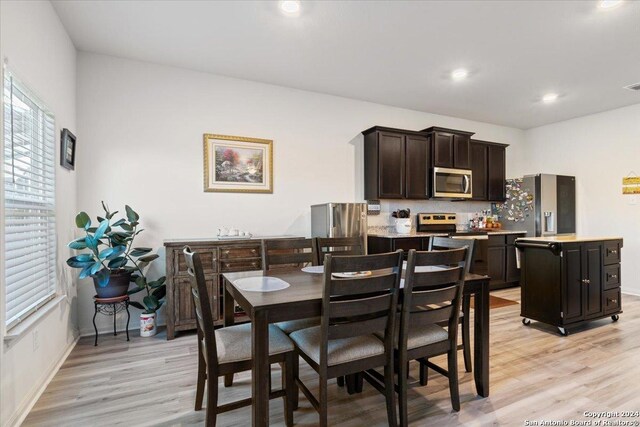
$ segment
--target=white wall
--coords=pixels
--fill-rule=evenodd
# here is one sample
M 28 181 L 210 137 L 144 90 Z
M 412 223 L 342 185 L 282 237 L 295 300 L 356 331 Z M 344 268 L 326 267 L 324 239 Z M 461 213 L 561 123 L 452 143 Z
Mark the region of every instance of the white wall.
M 56 165 L 56 213 L 58 244 L 58 264 L 59 292 L 68 296 L 23 336 L 17 342 L 5 343 L 2 338 L 0 357 L 0 426 L 13 425 L 24 413 L 66 352 L 75 341 L 77 320 L 75 307 L 76 289 L 64 262 L 70 253 L 64 244 L 74 236 L 73 224 L 76 207 L 76 174 Z M 76 130 L 76 51 L 49 1 L 1 1 L 0 6 L 0 56 L 7 59 L 10 68 L 22 82 L 38 95 L 55 115 L 56 123 L 56 159 L 59 158 L 59 134 L 63 127 L 69 128 L 72 132 Z M 3 273 L 0 277 L 0 320 L 5 314 Z M 39 348 L 34 350 L 33 333 L 38 334 Z M 4 339 L 4 327 L 0 327 L 0 335 Z
M 640 257 L 640 200 L 636 205 L 629 204 L 636 198 L 622 194 L 622 178 L 633 172 L 640 177 L 640 104 L 631 106 L 532 129 L 525 132 L 527 165 L 521 170 L 524 174 L 543 172 L 576 176 L 577 196 L 577 232 L 584 235 L 603 236 L 620 236 L 624 238 L 624 248 L 622 252 L 622 291 L 640 294 L 640 265 L 637 261 Z
M 310 231 L 310 204 L 331 201 L 357 201 L 363 198 L 362 130 L 375 125 L 380 125 L 418 130 L 433 125 L 475 131 L 477 138 L 513 144 L 508 150 L 508 161 L 519 162 L 518 148 L 523 139 L 523 131 L 504 127 L 390 107 L 348 99 L 223 77 L 181 69 L 81 52 L 78 58 L 78 139 L 79 143 L 78 172 L 78 207 L 94 214 L 99 212 L 100 200 L 105 200 L 114 208 L 129 203 L 141 214 L 146 233 L 140 243 L 157 248 L 168 238 L 212 237 L 219 226 L 233 226 L 259 234 L 288 234 L 307 235 Z M 272 139 L 274 143 L 274 194 L 231 194 L 203 192 L 203 160 L 202 137 L 205 132 Z M 91 332 L 91 286 L 81 283 L 79 290 L 81 332 Z

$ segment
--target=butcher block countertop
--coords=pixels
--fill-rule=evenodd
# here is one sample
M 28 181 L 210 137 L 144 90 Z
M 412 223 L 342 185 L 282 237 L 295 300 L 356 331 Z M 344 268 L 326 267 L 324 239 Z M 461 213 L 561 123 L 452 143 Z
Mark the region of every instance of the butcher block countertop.
M 564 236 L 553 236 L 531 237 L 520 238 L 516 240 L 516 242 L 521 241 L 523 242 L 528 241 L 536 242 L 553 243 L 578 243 L 583 242 L 604 241 L 619 240 L 623 240 L 622 237 L 611 237 L 591 236 L 569 235 Z

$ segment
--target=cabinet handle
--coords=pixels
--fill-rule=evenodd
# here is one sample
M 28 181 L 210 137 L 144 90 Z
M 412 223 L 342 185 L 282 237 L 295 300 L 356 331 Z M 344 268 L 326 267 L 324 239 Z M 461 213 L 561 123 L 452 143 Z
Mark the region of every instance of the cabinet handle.
M 618 303 L 617 302 L 617 299 L 610 299 L 609 301 L 614 304 Z
M 582 282 L 584 284 L 590 284 L 590 280 L 588 279 L 583 279 Z
M 617 254 L 617 250 L 613 249 L 614 250 L 609 250 L 609 253 L 614 255 Z
M 224 255 L 229 255 L 230 253 L 230 251 L 228 250 L 226 250 L 224 251 L 223 252 Z
M 607 276 L 611 279 L 617 279 L 617 275 L 616 274 L 612 274 Z
M 257 268 L 258 264 L 258 262 L 252 262 L 251 264 L 252 266 Z
M 253 254 L 257 254 L 257 250 L 256 249 L 252 249 L 251 252 Z

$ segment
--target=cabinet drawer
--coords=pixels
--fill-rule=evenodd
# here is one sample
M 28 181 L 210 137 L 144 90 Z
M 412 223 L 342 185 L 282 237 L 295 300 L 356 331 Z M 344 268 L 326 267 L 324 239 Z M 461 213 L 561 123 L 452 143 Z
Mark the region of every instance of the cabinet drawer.
M 488 238 L 488 246 L 491 247 L 500 246 L 504 246 L 506 243 L 506 235 L 489 235 Z
M 616 241 L 611 242 L 605 242 L 605 252 L 604 261 L 605 265 L 613 264 L 620 262 L 620 253 L 621 247 L 620 242 Z
M 261 247 L 258 243 L 258 245 L 245 246 L 239 247 L 224 247 L 220 248 L 220 259 L 222 260 L 244 258 L 253 258 L 261 256 Z
M 621 298 L 620 300 L 621 295 L 620 288 L 617 288 L 608 290 L 603 293 L 604 301 L 604 313 L 608 314 L 620 311 L 621 306 Z
M 253 259 L 229 260 L 222 260 L 220 264 L 221 272 L 249 271 L 252 270 L 261 270 L 261 258 L 255 258 Z
M 614 264 L 605 266 L 605 282 L 604 288 L 607 289 L 618 287 L 620 283 L 620 264 Z
M 207 274 L 217 273 L 217 264 L 218 252 L 217 248 L 204 248 L 192 247 L 193 251 L 199 254 L 203 267 L 203 272 Z M 187 275 L 187 267 L 184 255 L 182 250 L 174 250 L 174 270 L 176 275 Z

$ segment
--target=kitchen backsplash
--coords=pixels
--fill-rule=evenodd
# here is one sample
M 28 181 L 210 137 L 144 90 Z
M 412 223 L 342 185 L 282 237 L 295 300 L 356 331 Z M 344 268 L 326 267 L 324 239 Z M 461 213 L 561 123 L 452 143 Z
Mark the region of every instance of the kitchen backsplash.
M 412 228 L 415 229 L 416 224 L 416 214 L 421 212 L 440 213 L 456 213 L 458 217 L 458 223 L 463 224 L 468 224 L 469 220 L 475 212 L 479 212 L 486 209 L 491 209 L 491 203 L 487 202 L 467 201 L 454 202 L 450 201 L 432 200 L 418 201 L 420 200 L 380 200 L 381 210 L 379 215 L 368 215 L 368 229 L 380 231 L 394 226 L 393 218 L 391 217 L 391 213 L 396 210 L 409 208 L 411 210 Z

